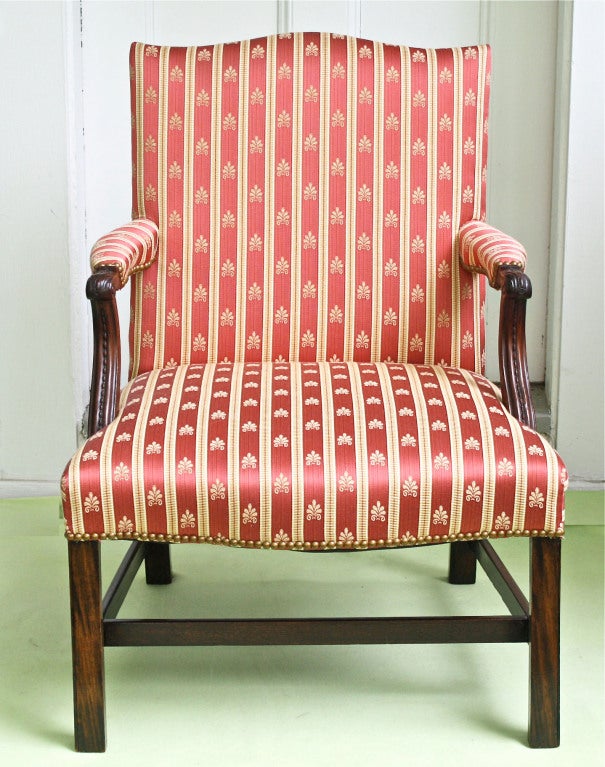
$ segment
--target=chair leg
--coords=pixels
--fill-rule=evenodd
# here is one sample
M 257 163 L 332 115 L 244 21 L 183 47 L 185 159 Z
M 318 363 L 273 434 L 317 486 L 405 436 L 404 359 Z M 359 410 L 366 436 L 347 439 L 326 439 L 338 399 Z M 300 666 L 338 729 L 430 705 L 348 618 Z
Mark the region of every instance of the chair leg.
M 104 652 L 102 617 L 100 557 L 99 544 L 98 541 L 68 542 L 72 638 L 75 747 L 78 752 L 103 752 L 106 746 L 105 727 Z
M 535 538 L 531 542 L 530 584 L 531 596 L 530 656 L 529 745 L 534 748 L 550 748 L 559 746 L 560 734 L 560 595 L 561 539 Z
M 450 584 L 474 584 L 476 580 L 477 561 L 474 549 L 474 542 L 462 541 L 450 544 L 449 574 L 448 579 Z
M 165 585 L 172 583 L 172 576 L 170 554 L 170 544 L 166 543 L 146 542 L 144 547 L 146 580 L 147 584 L 156 585 Z

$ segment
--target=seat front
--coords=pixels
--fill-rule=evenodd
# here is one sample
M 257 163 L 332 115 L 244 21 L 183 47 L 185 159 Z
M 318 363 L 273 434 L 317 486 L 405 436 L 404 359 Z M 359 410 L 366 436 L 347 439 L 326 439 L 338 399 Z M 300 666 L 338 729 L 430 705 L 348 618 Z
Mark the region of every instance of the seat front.
M 368 548 L 414 545 L 482 537 L 562 533 L 565 470 L 556 453 L 540 435 L 520 425 L 501 404 L 496 391 L 481 375 L 441 366 L 377 363 L 319 363 L 276 363 L 196 364 L 149 372 L 136 378 L 124 394 L 120 414 L 109 426 L 89 439 L 77 454 L 63 477 L 68 536 L 218 543 L 240 546 L 307 549 Z

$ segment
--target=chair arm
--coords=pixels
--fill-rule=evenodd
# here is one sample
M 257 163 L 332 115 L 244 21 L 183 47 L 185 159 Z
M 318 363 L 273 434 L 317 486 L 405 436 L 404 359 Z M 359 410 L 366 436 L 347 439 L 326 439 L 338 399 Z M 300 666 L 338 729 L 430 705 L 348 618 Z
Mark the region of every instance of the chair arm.
M 501 291 L 498 345 L 499 357 L 500 381 L 504 403 L 514 417 L 534 430 L 536 426 L 535 410 L 532 399 L 527 358 L 525 325 L 527 300 L 532 296 L 532 286 L 529 278 L 520 267 L 508 264 L 501 264 L 494 272 L 494 287 Z
M 485 222 L 472 220 L 461 226 L 459 233 L 459 249 L 461 264 L 465 269 L 486 275 L 491 286 L 501 292 L 499 335 L 498 341 L 500 380 L 504 403 L 513 416 L 528 426 L 535 428 L 535 412 L 531 396 L 527 359 L 525 325 L 526 303 L 532 294 L 531 281 L 524 272 L 527 259 L 525 249 L 518 241 Z
M 93 272 L 108 266 L 117 268 L 121 279 L 120 288 L 124 286 L 132 274 L 147 268 L 155 261 L 157 255 L 159 235 L 159 230 L 156 223 L 148 219 L 141 218 L 134 220 L 102 237 L 93 245 L 90 258 L 91 267 Z
M 488 278 L 490 285 L 497 288 L 497 275 L 499 267 L 507 265 L 516 267 L 524 272 L 527 259 L 525 249 L 518 241 L 485 222 L 472 219 L 461 227 L 459 233 L 459 249 L 462 265 L 467 269 L 485 274 Z
M 91 303 L 93 323 L 93 358 L 88 419 L 88 437 L 95 433 L 113 420 L 117 411 L 120 387 L 121 352 L 119 318 L 116 301 L 116 293 L 122 286 L 121 274 L 117 265 L 99 267 L 89 278 L 86 287 L 86 294 Z

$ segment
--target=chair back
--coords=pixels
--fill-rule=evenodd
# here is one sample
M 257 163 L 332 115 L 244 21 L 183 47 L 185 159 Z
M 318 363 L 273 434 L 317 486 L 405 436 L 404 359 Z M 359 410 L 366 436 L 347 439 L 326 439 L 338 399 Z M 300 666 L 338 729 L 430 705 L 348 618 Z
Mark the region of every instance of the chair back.
M 391 45 L 332 34 L 295 33 L 211 46 L 175 47 L 134 44 L 130 52 L 133 144 L 133 216 L 153 219 L 160 228 L 160 255 L 151 267 L 135 276 L 132 289 L 131 376 L 154 368 L 200 362 L 355 360 L 442 363 L 482 372 L 484 361 L 484 278 L 460 269 L 457 236 L 462 223 L 484 217 L 490 53 L 488 46 L 431 50 Z

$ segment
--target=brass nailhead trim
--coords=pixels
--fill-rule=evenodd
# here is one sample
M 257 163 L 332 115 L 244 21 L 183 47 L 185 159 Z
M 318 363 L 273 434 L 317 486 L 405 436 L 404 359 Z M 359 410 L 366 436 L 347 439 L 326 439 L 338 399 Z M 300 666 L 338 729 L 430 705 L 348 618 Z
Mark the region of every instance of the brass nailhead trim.
M 540 537 L 563 538 L 564 532 L 557 531 L 553 533 L 535 530 L 498 531 L 467 533 L 438 536 L 427 535 L 423 539 L 411 536 L 407 539 L 367 540 L 347 542 L 339 541 L 304 542 L 282 541 L 258 541 L 239 539 L 228 539 L 221 535 L 200 537 L 193 535 L 140 534 L 136 533 L 127 535 L 119 533 L 114 535 L 103 533 L 83 534 L 66 531 L 65 536 L 69 541 L 110 540 L 152 541 L 171 543 L 205 543 L 237 548 L 245 548 L 306 551 L 348 549 L 362 550 L 392 548 L 405 548 L 430 544 L 493 538 L 499 539 L 517 537 Z

